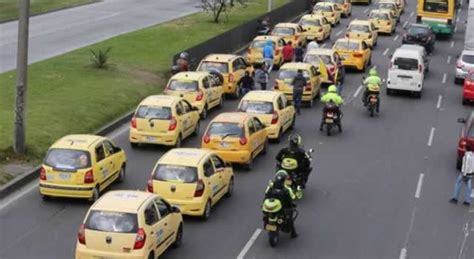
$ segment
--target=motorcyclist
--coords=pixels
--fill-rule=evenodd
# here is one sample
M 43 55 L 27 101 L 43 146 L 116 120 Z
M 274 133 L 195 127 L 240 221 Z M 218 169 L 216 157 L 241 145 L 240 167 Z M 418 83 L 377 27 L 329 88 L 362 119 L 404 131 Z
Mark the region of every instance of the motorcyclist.
M 260 35 L 267 35 L 269 32 L 270 28 L 269 19 L 267 18 L 263 19 L 259 19 L 257 22 L 257 34 Z
M 296 232 L 294 225 L 294 212 L 296 205 L 294 201 L 296 197 L 290 187 L 286 186 L 285 183 L 286 177 L 282 174 L 277 173 L 275 179 L 272 184 L 268 186 L 265 195 L 265 199 L 276 199 L 280 201 L 282 206 L 283 213 L 290 230 L 290 234 L 291 238 L 295 238 L 299 235 Z
M 375 68 L 372 68 L 369 72 L 369 76 L 365 79 L 363 83 L 366 87 L 362 99 L 364 106 L 367 106 L 368 102 L 368 98 L 369 94 L 375 94 L 378 96 L 379 100 L 377 104 L 376 111 L 379 112 L 380 99 L 379 92 L 380 94 L 380 89 L 383 83 L 377 72 Z
M 288 140 L 289 142 L 289 146 L 284 148 L 280 150 L 276 157 L 277 163 L 279 166 L 279 168 L 282 168 L 282 164 L 285 158 L 292 158 L 296 160 L 298 168 L 298 173 L 301 173 L 302 180 L 302 188 L 304 188 L 308 178 L 310 171 L 309 173 L 310 162 L 306 154 L 306 152 L 302 147 L 302 139 L 299 135 L 295 134 L 294 135 L 290 135 Z M 291 169 L 292 168 L 286 168 Z
M 326 103 L 330 103 L 330 102 L 334 104 L 336 108 L 335 112 L 338 118 L 338 125 L 340 130 L 342 130 L 341 122 L 340 120 L 342 116 L 342 113 L 339 106 L 343 104 L 344 103 L 344 99 L 340 96 L 338 95 L 337 91 L 337 87 L 334 85 L 330 85 L 328 88 L 328 92 L 321 97 L 321 102 Z M 325 106 L 323 110 L 323 114 L 321 122 L 320 129 L 321 131 L 323 128 L 324 122 L 324 118 L 327 111 L 327 106 Z
M 174 67 L 175 70 L 178 70 L 175 72 L 182 72 L 189 71 L 188 53 L 186 52 L 181 52 L 180 55 L 179 59 L 176 60 L 176 64 Z

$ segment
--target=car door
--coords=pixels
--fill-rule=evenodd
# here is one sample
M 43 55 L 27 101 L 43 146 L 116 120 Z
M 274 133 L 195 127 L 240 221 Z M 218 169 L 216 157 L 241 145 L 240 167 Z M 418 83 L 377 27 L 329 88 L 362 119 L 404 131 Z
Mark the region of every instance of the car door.
M 216 177 L 219 182 L 219 188 L 216 193 L 217 199 L 221 199 L 224 195 L 228 185 L 230 179 L 229 174 L 227 170 L 225 162 L 220 158 L 213 154 L 213 155 L 210 156 L 215 169 L 215 171 Z
M 255 117 L 251 120 L 253 120 L 254 127 L 255 129 L 255 133 L 258 145 L 257 148 L 258 152 L 261 152 L 263 149 L 266 141 L 267 133 L 264 124 L 257 118 Z
M 105 150 L 103 144 L 102 140 L 100 143 L 95 146 L 94 151 L 95 149 L 96 164 L 94 172 L 94 177 L 95 182 L 99 184 L 100 190 L 102 190 L 107 187 L 107 183 L 106 182 L 111 173 L 111 168 L 112 168 L 110 164 L 111 158 L 107 158 Z M 95 177 L 96 177 L 98 178 L 96 180 Z M 98 172 L 97 174 L 95 173 Z
M 245 68 L 245 64 L 241 63 L 239 58 L 235 58 L 232 62 L 232 68 L 236 84 L 237 84 L 244 75 L 246 67 Z
M 207 157 L 203 164 L 204 179 L 203 179 L 210 191 L 211 204 L 215 204 L 218 200 L 218 196 L 219 192 L 218 192 L 221 187 L 221 181 L 220 183 L 218 174 L 216 174 L 214 166 L 210 158 L 211 157 Z
M 193 111 L 190 105 L 183 100 L 179 102 L 178 106 L 180 107 L 182 114 L 180 115 L 183 127 L 183 137 L 187 137 L 188 136 L 193 132 L 195 124 L 195 120 L 193 120 L 192 113 Z
M 162 242 L 165 238 L 165 228 L 164 221 L 161 221 L 160 218 L 159 213 L 153 200 L 149 200 L 144 209 L 143 214 L 145 221 L 145 228 L 144 226 L 146 236 L 149 240 L 150 248 L 155 251 L 155 255 L 159 255 L 165 250 L 162 245 Z
M 202 86 L 203 86 L 206 98 L 206 102 L 208 107 L 208 109 L 211 109 L 214 105 L 215 107 L 215 96 L 213 90 L 215 90 L 210 87 L 211 84 L 208 77 L 207 76 L 202 79 Z
M 378 34 L 378 33 L 376 28 L 372 22 L 370 22 L 370 26 L 369 26 L 372 34 L 374 45 L 377 40 Z
M 187 111 L 188 117 L 190 120 L 192 124 L 191 131 L 195 129 L 195 125 L 198 124 L 199 120 L 200 120 L 199 111 L 194 108 L 188 101 L 184 100 L 182 100 L 182 104 L 185 108 Z
M 106 158 L 109 164 L 110 174 L 114 174 L 114 175 L 111 180 L 115 180 L 118 176 L 119 170 L 121 168 L 122 164 L 121 165 L 122 162 L 118 154 L 116 154 L 116 149 L 114 145 L 108 140 L 104 140 L 103 144 L 105 152 Z
M 313 97 L 315 97 L 319 91 L 321 78 L 320 79 L 321 74 L 317 69 L 315 66 L 311 66 L 310 71 L 310 78 L 313 90 Z M 327 80 L 327 78 L 324 78 L 324 80 Z
M 173 237 L 176 233 L 179 226 L 179 222 L 174 219 L 172 212 L 171 205 L 162 199 L 160 198 L 155 198 L 154 202 L 156 207 L 158 210 L 160 218 L 160 224 L 163 228 L 162 232 L 159 236 L 159 242 L 158 244 L 164 252 L 174 241 Z
M 325 35 L 330 35 L 332 28 L 328 20 L 324 17 L 322 17 L 321 22 L 322 20 L 322 25 L 325 32 Z
M 369 48 L 367 43 L 363 42 L 362 41 L 361 46 L 364 57 L 364 61 L 367 65 L 369 58 L 370 60 L 370 48 Z
M 215 105 L 219 105 L 221 100 L 221 98 L 223 98 L 224 91 L 222 83 L 220 80 L 217 80 L 214 78 L 209 77 L 210 87 L 212 88 L 212 92 L 213 96 L 215 99 L 213 103 L 213 107 Z
M 189 127 L 189 121 L 185 118 L 187 118 L 184 108 L 181 102 L 177 102 L 175 105 L 176 114 L 178 125 L 177 129 L 182 136 L 182 140 L 183 139 L 187 136 L 186 128 Z
M 278 96 L 276 102 L 276 106 L 274 103 L 274 107 L 277 107 L 277 111 L 281 119 L 282 125 L 283 130 L 286 130 L 288 126 L 286 125 L 288 125 L 289 111 L 288 109 L 285 109 L 286 103 L 283 102 L 282 98 L 283 94 L 282 94 Z

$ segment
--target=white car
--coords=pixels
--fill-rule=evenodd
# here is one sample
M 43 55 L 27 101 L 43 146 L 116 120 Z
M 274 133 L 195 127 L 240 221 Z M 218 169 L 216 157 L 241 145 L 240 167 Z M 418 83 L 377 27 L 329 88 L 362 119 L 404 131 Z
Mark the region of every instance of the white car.
M 464 82 L 464 78 L 468 75 L 469 70 L 474 69 L 474 50 L 463 50 L 456 63 L 455 74 L 455 82 L 456 84 L 460 84 Z
M 425 75 L 425 65 L 423 51 L 422 49 L 410 48 L 398 48 L 391 58 L 390 65 L 388 70 L 387 85 L 387 95 L 391 95 L 394 90 L 411 92 L 413 94 L 418 98 L 420 98 L 422 93 L 423 83 Z

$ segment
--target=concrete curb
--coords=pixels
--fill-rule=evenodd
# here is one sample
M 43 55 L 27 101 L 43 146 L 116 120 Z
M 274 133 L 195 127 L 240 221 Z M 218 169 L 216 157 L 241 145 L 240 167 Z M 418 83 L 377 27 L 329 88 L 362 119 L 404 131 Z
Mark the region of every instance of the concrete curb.
M 102 0 L 93 0 L 92 2 L 86 3 L 82 3 L 70 6 L 67 6 L 59 8 L 46 11 L 37 13 L 30 15 L 30 19 L 32 17 L 50 13 L 64 10 L 74 8 L 83 6 L 88 5 L 94 4 L 104 1 Z M 12 18 L 1 21 L 0 20 L 0 24 L 6 23 L 19 20 L 17 19 L 19 18 Z

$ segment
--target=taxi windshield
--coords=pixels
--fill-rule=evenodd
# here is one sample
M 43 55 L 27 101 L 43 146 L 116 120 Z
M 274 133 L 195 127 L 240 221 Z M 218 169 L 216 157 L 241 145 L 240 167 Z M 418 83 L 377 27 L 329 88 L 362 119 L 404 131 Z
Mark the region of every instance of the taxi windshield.
M 308 63 L 314 64 L 315 66 L 319 66 L 319 62 L 320 58 L 325 64 L 330 64 L 332 63 L 331 58 L 329 55 L 306 55 L 305 59 L 304 61 Z
M 424 1 L 423 10 L 428 12 L 447 13 L 448 11 L 448 0 L 426 0 Z
M 278 76 L 277 78 L 280 80 L 284 80 L 284 81 L 288 80 L 292 80 L 297 74 L 297 70 L 290 70 L 284 69 L 279 71 Z M 307 70 L 303 70 L 303 75 L 305 78 L 309 78 L 309 74 Z
M 370 14 L 370 18 L 373 19 L 389 20 L 389 18 L 388 14 L 384 13 L 376 12 L 374 12 Z
M 51 167 L 62 170 L 69 170 L 74 171 L 80 169 L 86 168 L 91 166 L 90 160 L 90 156 L 89 152 L 79 150 L 65 149 L 50 149 L 47 154 L 45 159 L 44 164 Z
M 244 100 L 239 107 L 239 111 L 244 112 L 250 113 L 265 114 L 272 114 L 273 112 L 273 103 L 271 102 L 256 101 L 252 101 Z
M 221 73 L 228 73 L 228 65 L 227 63 L 219 62 L 207 61 L 203 61 L 200 66 L 199 65 L 198 71 L 206 71 L 210 72 L 215 71 Z
M 284 27 L 275 27 L 272 32 L 272 34 L 279 35 L 287 36 L 288 35 L 293 35 L 295 34 L 295 30 L 294 28 Z
M 369 27 L 368 25 L 360 25 L 354 24 L 356 25 L 350 25 L 350 27 L 348 29 L 349 32 L 359 32 L 366 33 L 370 32 Z
M 171 81 L 167 87 L 168 90 L 185 91 L 197 91 L 198 89 L 198 83 L 197 81 L 185 80 L 173 79 L 175 80 L 171 80 Z
M 213 135 L 217 135 L 224 136 L 226 135 L 231 136 L 235 136 L 239 137 L 244 135 L 244 131 L 242 127 L 242 126 L 237 123 L 217 122 L 213 122 L 210 126 L 208 131 L 207 134 L 212 136 Z
M 389 3 L 379 3 L 378 6 L 377 10 L 378 9 L 384 9 L 395 10 L 396 8 L 395 4 Z
M 326 5 L 316 5 L 315 7 L 314 5 L 313 11 L 320 11 L 327 12 L 331 12 L 333 11 L 331 7 L 332 6 Z
M 251 48 L 263 48 L 266 44 L 267 41 L 265 40 L 260 40 L 256 41 L 253 41 L 251 45 Z
M 170 182 L 187 183 L 193 183 L 197 182 L 198 178 L 197 172 L 197 168 L 195 167 L 176 165 L 171 165 L 161 164 L 157 166 L 157 167 L 154 173 L 154 179 L 160 181 Z
M 338 49 L 355 50 L 359 50 L 359 44 L 358 42 L 346 41 L 342 40 L 344 41 L 337 41 L 335 44 L 335 48 Z
M 154 118 L 162 120 L 170 120 L 172 116 L 171 112 L 171 108 L 169 107 L 152 106 L 140 105 L 135 115 L 135 117 L 140 118 Z
M 305 19 L 300 21 L 300 25 L 305 26 L 321 26 L 320 20 L 315 20 Z
M 92 210 L 89 214 L 85 224 L 85 228 L 87 229 L 106 232 L 123 233 L 136 233 L 138 229 L 137 215 L 133 213 L 126 213 L 109 211 L 97 210 Z

